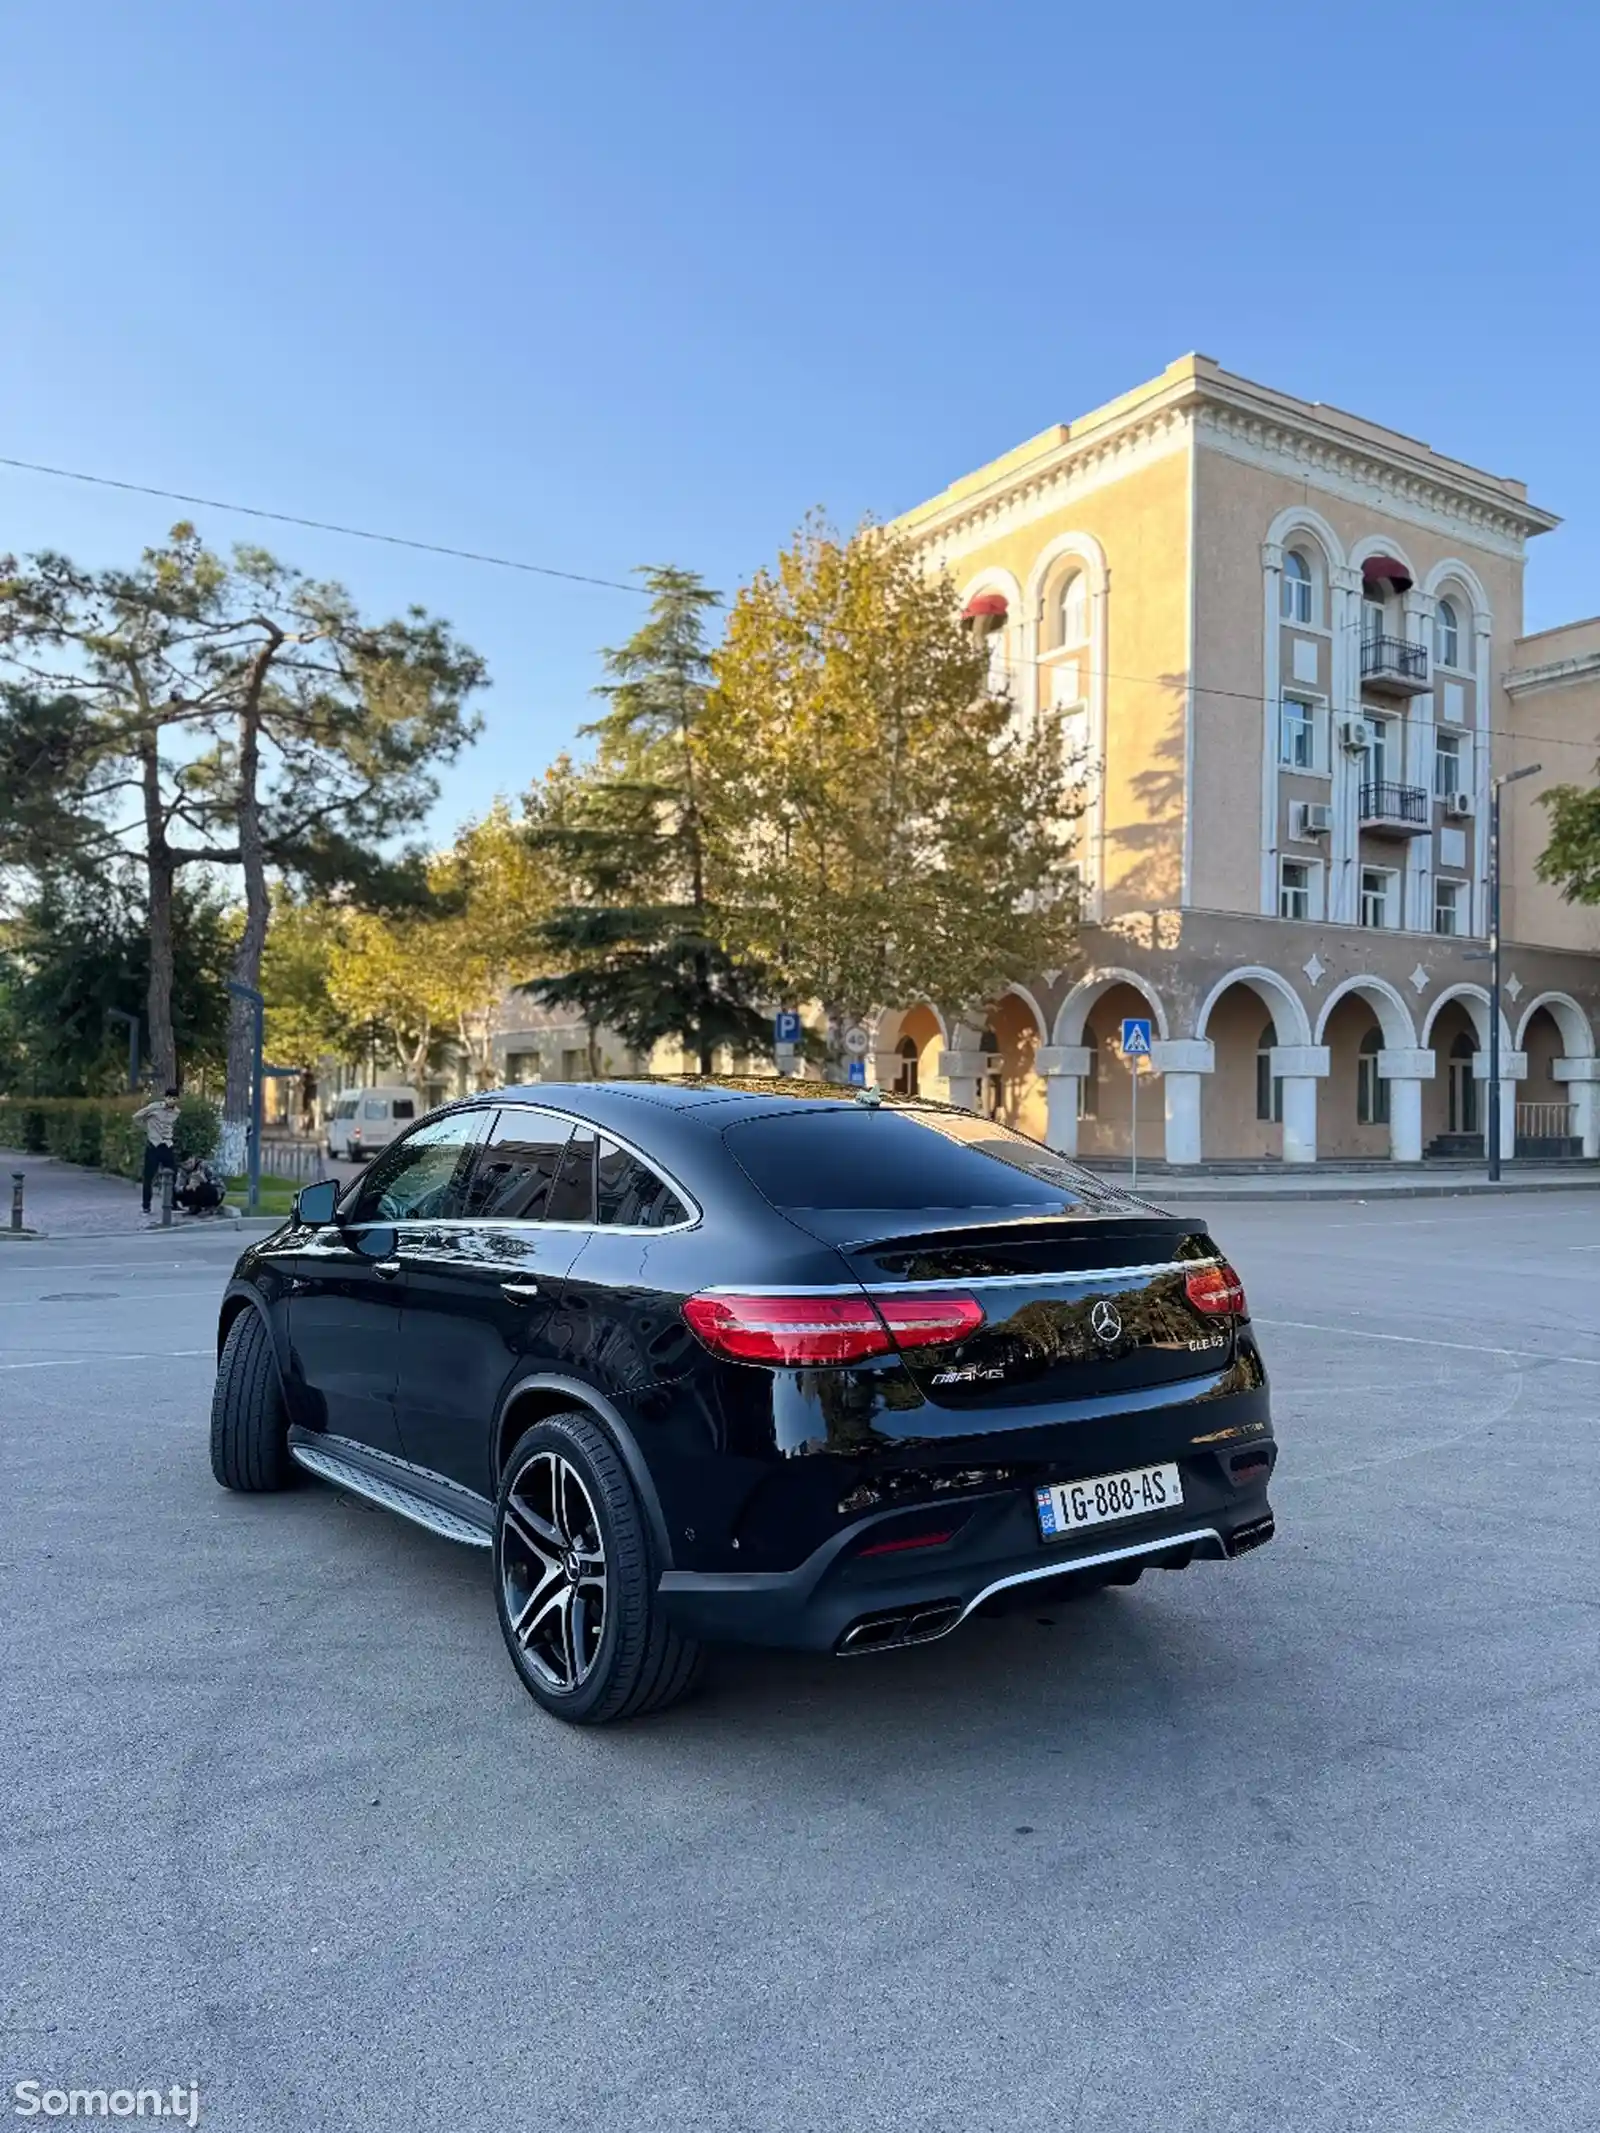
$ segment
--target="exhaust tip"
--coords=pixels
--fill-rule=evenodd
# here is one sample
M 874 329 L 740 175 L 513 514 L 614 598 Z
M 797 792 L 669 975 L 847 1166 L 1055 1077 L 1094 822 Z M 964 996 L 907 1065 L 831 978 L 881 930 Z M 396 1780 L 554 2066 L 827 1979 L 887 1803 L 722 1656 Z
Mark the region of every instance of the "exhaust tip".
M 910 1609 L 893 1610 L 862 1617 L 846 1629 L 835 1648 L 839 1656 L 854 1656 L 932 1641 L 954 1629 L 962 1618 L 962 1602 L 951 1598 Z
M 1227 1545 L 1230 1560 L 1272 1540 L 1275 1534 L 1275 1519 L 1271 1514 L 1261 1519 L 1238 1529 L 1229 1537 Z

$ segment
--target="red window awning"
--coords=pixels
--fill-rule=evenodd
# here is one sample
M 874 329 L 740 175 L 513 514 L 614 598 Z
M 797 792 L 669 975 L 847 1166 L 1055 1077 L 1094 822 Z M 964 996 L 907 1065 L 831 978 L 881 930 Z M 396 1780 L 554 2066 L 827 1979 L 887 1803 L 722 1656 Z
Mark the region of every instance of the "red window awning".
M 965 619 L 988 618 L 997 618 L 1003 621 L 1008 616 L 1008 603 L 1004 595 L 996 592 L 981 592 L 974 595 L 962 610 Z
M 1397 559 L 1386 555 L 1378 555 L 1365 558 L 1362 564 L 1363 579 L 1367 582 L 1387 582 L 1402 592 L 1410 589 L 1414 581 L 1406 566 Z

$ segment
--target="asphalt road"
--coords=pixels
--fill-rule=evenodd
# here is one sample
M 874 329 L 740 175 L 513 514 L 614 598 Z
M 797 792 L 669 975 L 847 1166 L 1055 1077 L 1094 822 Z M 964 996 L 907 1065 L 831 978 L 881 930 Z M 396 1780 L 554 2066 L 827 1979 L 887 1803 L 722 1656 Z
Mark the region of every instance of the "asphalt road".
M 1265 2129 L 1273 2133 L 1559 2133 L 1600 2123 L 1600 1910 L 1596 1907 L 1600 1542 L 1600 1194 L 1502 1202 L 1234 1208 L 1218 1220 L 1265 1329 L 1284 1451 L 1275 1494 L 1282 1538 L 1258 1555 L 966 1630 L 937 1647 L 855 1663 L 729 1655 L 698 1702 L 629 1729 L 567 1732 L 525 1699 L 498 1642 L 484 1560 L 317 1485 L 253 1501 L 217 1491 L 205 1459 L 213 1306 L 233 1240 L 197 1232 L 0 1247 L 0 1517 L 6 1659 L 0 1720 L 0 2117 L 18 2080 L 113 2086 L 198 2081 L 202 2124 L 226 2129 L 576 2127 L 583 2133 L 957 2133 Z

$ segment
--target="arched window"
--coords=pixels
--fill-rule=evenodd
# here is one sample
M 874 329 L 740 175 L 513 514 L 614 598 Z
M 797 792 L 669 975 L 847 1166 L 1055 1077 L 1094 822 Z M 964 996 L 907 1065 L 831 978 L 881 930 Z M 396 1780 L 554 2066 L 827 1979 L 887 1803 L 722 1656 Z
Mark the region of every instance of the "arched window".
M 1436 610 L 1435 657 L 1438 664 L 1451 669 L 1459 666 L 1460 637 L 1457 611 L 1450 599 L 1440 599 Z
M 1088 638 L 1088 590 L 1085 575 L 1081 571 L 1072 573 L 1064 585 L 1060 596 L 1061 642 L 1063 646 L 1077 646 L 1086 643 Z
M 1098 1117 L 1099 1074 L 1099 1040 L 1092 1027 L 1086 1025 L 1081 1040 L 1087 1051 L 1087 1073 L 1079 1079 L 1078 1116 L 1080 1120 L 1092 1120 Z
M 909 1097 L 916 1097 L 919 1093 L 919 1048 L 913 1039 L 906 1035 L 898 1042 L 897 1057 L 899 1061 L 894 1083 L 894 1093 Z
M 1259 1038 L 1256 1056 L 1256 1117 L 1260 1122 L 1282 1123 L 1282 1079 L 1272 1074 L 1271 1053 L 1277 1041 L 1274 1025 L 1270 1022 L 1264 1028 Z
M 1291 550 L 1285 555 L 1282 576 L 1282 616 L 1288 621 L 1305 624 L 1313 621 L 1313 578 L 1309 563 L 1301 551 Z
M 1383 1041 L 1381 1030 L 1373 1026 L 1362 1039 L 1358 1056 L 1357 1091 L 1357 1122 L 1366 1125 L 1388 1125 L 1390 1121 L 1390 1094 L 1388 1081 L 1380 1077 L 1378 1070 Z

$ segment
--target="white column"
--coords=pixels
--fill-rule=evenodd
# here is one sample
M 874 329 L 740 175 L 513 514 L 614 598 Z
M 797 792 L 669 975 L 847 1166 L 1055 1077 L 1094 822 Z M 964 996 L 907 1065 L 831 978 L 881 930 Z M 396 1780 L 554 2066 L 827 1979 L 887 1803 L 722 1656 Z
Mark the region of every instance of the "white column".
M 1261 794 L 1260 853 L 1260 908 L 1263 915 L 1276 916 L 1278 909 L 1279 737 L 1281 677 L 1283 545 L 1267 541 L 1262 548 L 1264 591 L 1264 717 Z M 1191 572 L 1197 567 L 1192 555 L 1189 565 Z
M 1330 1073 L 1330 1049 L 1325 1046 L 1273 1046 L 1269 1056 L 1269 1070 L 1275 1081 L 1281 1082 L 1282 1104 L 1282 1160 L 1287 1163 L 1309 1164 L 1317 1161 L 1317 1083 Z
M 1088 1075 L 1090 1067 L 1089 1046 L 1042 1046 L 1034 1054 L 1034 1069 L 1044 1080 L 1047 1119 L 1046 1139 L 1049 1146 L 1064 1155 L 1077 1155 L 1081 1081 Z
M 1172 1165 L 1198 1164 L 1202 1159 L 1202 1076 L 1214 1071 L 1215 1055 L 1211 1040 L 1189 1040 L 1156 1041 L 1151 1048 L 1151 1065 L 1161 1075 L 1165 1125 L 1165 1160 Z
M 1334 829 L 1329 841 L 1326 916 L 1330 923 L 1355 924 L 1358 914 L 1359 791 L 1362 759 L 1343 750 L 1337 737 L 1341 721 L 1361 714 L 1360 635 L 1362 576 L 1358 566 L 1337 566 L 1330 571 L 1332 644 L 1331 669 L 1330 799 L 1334 809 Z
M 1583 1153 L 1586 1158 L 1600 1157 L 1600 1060 L 1594 1057 L 1559 1058 L 1552 1063 L 1552 1078 L 1568 1085 L 1575 1111 L 1574 1133 L 1582 1138 Z
M 1500 1154 L 1503 1161 L 1514 1155 L 1517 1086 L 1527 1076 L 1527 1053 L 1502 1050 L 1500 1061 L 1502 1078 L 1500 1085 Z M 1484 1085 L 1479 1093 L 1486 1145 L 1488 1128 L 1487 1084 L 1489 1076 L 1489 1053 L 1482 1047 L 1473 1057 L 1473 1078 Z
M 947 1081 L 947 1102 L 976 1112 L 978 1108 L 979 1085 L 983 1055 L 977 1052 L 941 1051 L 937 1056 L 937 1072 Z
M 1430 1049 L 1384 1048 L 1377 1056 L 1377 1077 L 1389 1085 L 1391 1160 L 1398 1162 L 1419 1162 L 1422 1158 L 1422 1084 L 1433 1079 L 1436 1067 L 1436 1054 Z
M 1474 618 L 1474 658 L 1472 740 L 1475 804 L 1471 832 L 1473 844 L 1473 869 L 1470 902 L 1472 910 L 1471 931 L 1476 938 L 1488 936 L 1488 832 L 1492 762 L 1495 740 L 1491 729 L 1497 722 L 1492 715 L 1495 704 L 1491 674 L 1493 642 L 1489 616 L 1479 613 Z

